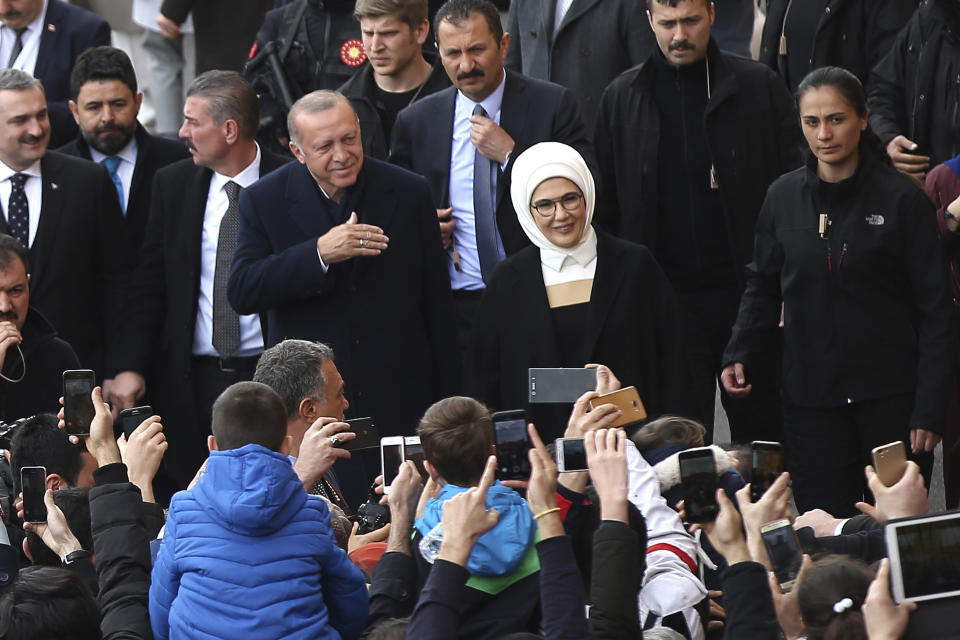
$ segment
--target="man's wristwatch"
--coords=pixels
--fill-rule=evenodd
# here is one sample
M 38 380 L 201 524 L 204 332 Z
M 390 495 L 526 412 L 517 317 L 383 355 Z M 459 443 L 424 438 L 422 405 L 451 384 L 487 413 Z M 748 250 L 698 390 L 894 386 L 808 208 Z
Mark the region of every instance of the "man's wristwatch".
M 66 555 L 63 559 L 62 563 L 64 566 L 69 565 L 77 561 L 92 557 L 89 551 L 83 549 L 79 549 L 71 552 Z

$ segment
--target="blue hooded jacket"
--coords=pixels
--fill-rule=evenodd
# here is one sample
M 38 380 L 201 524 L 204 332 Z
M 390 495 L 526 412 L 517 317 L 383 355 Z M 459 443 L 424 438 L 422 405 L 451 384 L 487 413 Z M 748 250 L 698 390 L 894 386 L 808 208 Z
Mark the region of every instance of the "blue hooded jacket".
M 513 490 L 496 481 L 488 490 L 486 498 L 486 507 L 498 509 L 499 518 L 494 528 L 481 536 L 473 548 L 466 567 L 472 576 L 503 576 L 513 573 L 520 565 L 535 541 L 536 526 L 525 500 Z M 447 484 L 441 490 L 438 497 L 427 502 L 423 516 L 415 522 L 415 527 L 424 537 L 442 520 L 442 503 L 468 488 Z
M 368 612 L 368 596 L 363 576 L 333 540 L 328 509 L 321 499 L 306 494 L 287 457 L 254 444 L 237 449 L 211 452 L 205 472 L 193 489 L 176 493 L 171 502 L 164 537 L 153 570 L 150 591 L 150 618 L 155 638 L 286 638 L 335 639 L 360 637 Z

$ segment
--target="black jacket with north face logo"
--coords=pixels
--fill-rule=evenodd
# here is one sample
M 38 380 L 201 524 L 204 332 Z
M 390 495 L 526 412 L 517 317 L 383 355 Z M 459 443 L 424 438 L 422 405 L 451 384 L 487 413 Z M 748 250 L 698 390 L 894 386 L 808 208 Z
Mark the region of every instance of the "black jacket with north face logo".
M 747 284 L 733 332 L 724 355 L 724 363 L 749 362 L 758 356 L 755 334 L 779 321 L 781 300 L 784 305 L 784 367 L 783 390 L 785 402 L 801 407 L 826 408 L 913 391 L 917 395 L 909 426 L 941 433 L 956 349 L 955 324 L 946 264 L 941 247 L 933 205 L 918 186 L 861 146 L 861 161 L 854 176 L 835 185 L 822 182 L 816 175 L 816 159 L 772 183 L 758 218 L 753 261 L 747 266 Z M 819 214 L 827 214 L 831 224 L 826 238 L 820 237 Z

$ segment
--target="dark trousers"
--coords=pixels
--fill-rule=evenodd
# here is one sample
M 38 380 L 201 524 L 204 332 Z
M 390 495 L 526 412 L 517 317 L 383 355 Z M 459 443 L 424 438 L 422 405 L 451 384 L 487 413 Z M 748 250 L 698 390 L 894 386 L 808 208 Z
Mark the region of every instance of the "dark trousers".
M 701 422 L 707 429 L 708 439 L 712 442 L 716 392 L 723 356 L 739 307 L 740 291 L 733 287 L 678 294 L 684 324 L 683 329 L 690 389 L 692 417 Z M 735 399 L 728 396 L 720 386 L 720 397 L 730 424 L 732 442 L 748 443 L 754 440 L 782 441 L 783 422 L 780 389 L 782 350 L 782 331 L 774 326 L 768 333 L 762 355 L 747 372 L 748 380 L 753 386 L 751 394 L 745 398 Z
M 474 370 L 471 350 L 472 334 L 478 309 L 484 290 L 465 290 L 459 289 L 453 291 L 453 308 L 457 326 L 458 344 L 460 351 L 462 367 L 461 380 L 466 381 L 472 378 Z
M 871 452 L 873 448 L 899 440 L 904 441 L 910 458 L 919 464 L 928 489 L 933 465 L 933 453 L 910 454 L 908 422 L 913 409 L 914 397 L 912 393 L 858 402 L 833 408 L 818 409 L 784 406 L 784 424 L 788 462 L 795 502 L 799 513 L 819 508 L 841 518 L 858 514 L 855 503 L 869 497 L 863 467 L 872 463 Z
M 236 382 L 252 380 L 257 357 L 237 359 L 238 364 L 229 371 L 222 370 L 215 358 L 196 357 L 192 359 L 191 377 L 195 422 L 191 432 L 183 432 L 178 442 L 172 443 L 168 454 L 165 458 L 165 465 L 168 471 L 182 488 L 186 487 L 208 455 L 207 436 L 211 435 L 211 425 L 212 405 L 225 389 Z

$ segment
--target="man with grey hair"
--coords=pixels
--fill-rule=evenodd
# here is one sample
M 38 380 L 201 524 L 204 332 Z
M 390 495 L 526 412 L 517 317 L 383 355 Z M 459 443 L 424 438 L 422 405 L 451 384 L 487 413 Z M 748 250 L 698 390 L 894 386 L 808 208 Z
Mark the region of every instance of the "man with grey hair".
M 265 174 L 285 163 L 286 159 L 261 150 L 254 139 L 260 106 L 253 88 L 236 72 L 210 71 L 197 77 L 189 88 L 180 133 L 193 157 L 171 164 L 156 173 L 145 241 L 124 310 L 123 330 L 118 333 L 108 374 L 115 374 L 105 393 L 115 410 L 133 406 L 147 391 L 146 376 L 152 374 L 150 403 L 170 424 L 166 432 L 172 453 L 165 458 L 168 473 L 183 487 L 188 483 L 205 457 L 212 404 L 222 391 L 235 382 L 251 379 L 263 342 L 260 320 L 256 315 L 240 316 L 228 305 L 225 292 L 229 263 L 235 248 L 239 194 Z
M 259 313 L 267 317 L 266 345 L 273 345 L 288 337 L 323 341 L 336 351 L 338 367 L 350 384 L 347 394 L 352 415 L 373 417 L 382 435 L 411 435 L 421 414 L 432 402 L 455 392 L 459 385 L 459 358 L 446 347 L 454 338 L 452 302 L 435 211 L 426 181 L 410 172 L 363 155 L 359 124 L 350 103 L 339 93 L 319 90 L 301 98 L 290 111 L 291 150 L 298 159 L 241 193 L 238 241 L 228 289 L 229 299 L 239 313 Z M 368 468 L 368 479 L 376 473 Z
M 0 205 L 3 209 L 0 232 L 13 236 L 27 250 L 31 268 L 31 304 L 51 322 L 61 337 L 73 346 L 83 366 L 102 374 L 107 341 L 112 329 L 109 323 L 120 321 L 120 301 L 128 270 L 124 223 L 113 185 L 105 168 L 91 162 L 48 151 L 51 129 L 48 107 L 42 84 L 28 73 L 17 69 L 2 69 L 0 73 Z M 107 304 L 90 304 L 90 291 L 95 291 Z

